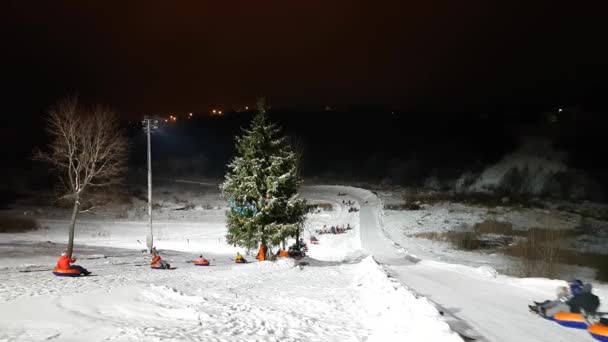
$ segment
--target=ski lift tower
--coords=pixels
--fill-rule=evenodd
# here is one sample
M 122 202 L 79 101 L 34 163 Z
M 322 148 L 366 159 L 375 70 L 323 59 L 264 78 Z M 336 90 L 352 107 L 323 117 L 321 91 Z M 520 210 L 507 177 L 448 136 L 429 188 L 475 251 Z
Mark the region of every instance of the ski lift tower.
M 145 116 L 142 122 L 143 128 L 147 135 L 147 158 L 148 192 L 148 203 L 149 225 L 149 232 L 146 241 L 147 252 L 151 253 L 153 245 L 153 235 L 152 212 L 152 179 L 151 156 L 151 133 L 158 129 L 158 119 L 149 116 Z

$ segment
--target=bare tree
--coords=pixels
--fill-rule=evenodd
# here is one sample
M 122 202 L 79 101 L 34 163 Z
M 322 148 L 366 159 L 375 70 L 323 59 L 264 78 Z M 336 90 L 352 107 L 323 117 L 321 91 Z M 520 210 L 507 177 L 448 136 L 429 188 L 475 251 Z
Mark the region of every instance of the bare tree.
M 118 183 L 126 169 L 126 161 L 128 144 L 126 136 L 120 127 L 117 115 L 109 109 L 99 106 L 91 110 L 86 110 L 78 104 L 77 98 L 67 98 L 58 102 L 56 106 L 49 111 L 46 123 L 46 130 L 51 138 L 46 151 L 39 151 L 34 155 L 35 159 L 50 163 L 59 176 L 62 191 L 61 198 L 73 201 L 73 210 L 69 229 L 68 250 L 68 256 L 72 256 L 75 225 L 80 206 L 80 202 L 86 190 L 91 187 L 102 187 Z

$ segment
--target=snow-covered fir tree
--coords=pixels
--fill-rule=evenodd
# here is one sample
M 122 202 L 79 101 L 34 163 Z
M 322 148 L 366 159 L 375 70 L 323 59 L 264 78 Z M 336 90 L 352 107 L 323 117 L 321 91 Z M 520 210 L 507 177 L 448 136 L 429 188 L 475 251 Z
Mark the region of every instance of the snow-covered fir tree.
M 267 118 L 263 99 L 258 101 L 258 112 L 253 119 L 250 127 L 244 130 L 243 135 L 236 138 L 237 155 L 229 165 L 225 180 L 220 186 L 222 194 L 231 207 L 226 213 L 228 229 L 227 242 L 250 249 L 254 249 L 263 244 L 269 247 L 276 246 L 289 237 L 296 237 L 304 221 L 307 207 L 305 200 L 299 197 L 298 189 L 302 182 L 298 175 L 299 159 L 280 129 Z

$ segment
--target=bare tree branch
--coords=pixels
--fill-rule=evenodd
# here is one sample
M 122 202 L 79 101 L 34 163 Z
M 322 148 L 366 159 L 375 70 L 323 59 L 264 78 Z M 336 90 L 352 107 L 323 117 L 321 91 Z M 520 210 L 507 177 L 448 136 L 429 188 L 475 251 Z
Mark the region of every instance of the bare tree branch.
M 74 202 L 74 210 L 72 218 L 68 248 L 70 256 L 72 251 L 73 241 L 73 233 L 76 217 L 79 211 L 80 199 L 89 186 L 100 187 L 118 183 L 126 170 L 127 150 L 128 146 L 126 136 L 120 126 L 117 115 L 108 108 L 98 106 L 89 111 L 79 106 L 77 98 L 73 97 L 59 101 L 57 105 L 50 110 L 46 122 L 46 130 L 50 137 L 47 151 L 37 151 L 34 155 L 34 159 L 50 163 L 53 169 L 58 172 L 63 188 L 60 198 L 71 198 Z

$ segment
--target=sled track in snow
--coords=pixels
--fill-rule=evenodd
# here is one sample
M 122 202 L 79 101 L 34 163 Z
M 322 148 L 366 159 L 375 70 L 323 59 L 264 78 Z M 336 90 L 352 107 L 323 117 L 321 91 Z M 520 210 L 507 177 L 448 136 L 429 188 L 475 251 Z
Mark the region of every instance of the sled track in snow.
M 315 188 L 335 197 L 337 193 L 344 193 L 361 203 L 360 220 L 360 228 L 361 248 L 369 252 L 391 278 L 395 278 L 413 293 L 426 298 L 442 313 L 450 327 L 466 341 L 504 342 L 539 341 L 582 341 L 589 342 L 594 340 L 586 331 L 566 328 L 549 321 L 530 316 L 526 307 L 533 299 L 544 299 L 547 293 L 521 279 L 484 274 L 472 267 L 429 260 L 422 260 L 409 254 L 406 246 L 402 246 L 392 241 L 382 222 L 383 210 L 382 202 L 378 196 L 370 191 L 358 188 L 343 186 L 320 186 Z

